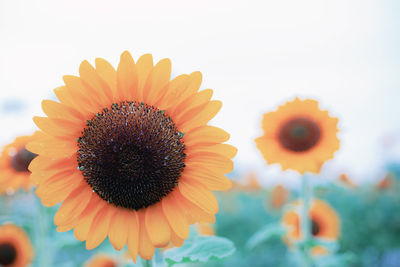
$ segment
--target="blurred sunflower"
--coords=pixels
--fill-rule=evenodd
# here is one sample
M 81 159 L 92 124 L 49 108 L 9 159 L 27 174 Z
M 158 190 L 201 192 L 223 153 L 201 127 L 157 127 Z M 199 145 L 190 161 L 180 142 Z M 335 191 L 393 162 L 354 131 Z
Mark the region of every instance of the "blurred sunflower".
M 34 255 L 33 248 L 31 244 L 30 240 L 23 229 L 12 224 L 5 224 L 0 227 L 0 266 L 11 267 L 22 267 L 26 266 L 30 264 L 32 260 Z
M 290 196 L 290 194 L 288 190 L 282 185 L 278 184 L 280 185 L 275 186 L 271 192 L 269 200 L 270 206 L 276 209 L 278 209 L 282 207 L 288 200 Z
M 113 258 L 109 256 L 102 254 L 97 254 L 87 261 L 84 266 L 87 267 L 117 267 L 118 265 L 117 261 Z
M 352 188 L 355 187 L 356 187 L 356 186 L 352 180 L 344 173 L 343 173 L 339 176 L 339 180 L 343 183 Z
M 309 212 L 309 216 L 311 223 L 311 228 L 310 230 L 313 237 L 329 240 L 337 240 L 339 236 L 340 232 L 340 224 L 338 216 L 328 203 L 318 199 L 314 199 L 311 203 Z M 300 211 L 302 203 L 299 199 L 293 203 L 293 208 L 285 212 L 283 216 L 282 221 L 283 225 L 288 228 L 287 241 L 290 243 L 291 240 L 297 241 L 302 238 L 301 227 L 300 215 L 301 211 Z
M 37 195 L 47 207 L 63 202 L 54 219 L 58 232 L 73 229 L 77 240 L 86 240 L 86 249 L 92 249 L 98 246 L 107 236 L 115 249 L 120 250 L 127 244 L 130 255 L 135 262 L 138 253 L 143 259 L 152 259 L 156 247 L 165 247 L 171 241 L 176 246 L 181 246 L 189 234 L 189 225 L 198 222 L 215 222 L 214 214 L 218 212 L 218 204 L 211 190 L 228 190 L 232 183 L 223 175 L 233 170 L 232 159 L 237 151 L 235 147 L 223 143 L 229 139 L 229 134 L 219 128 L 207 125 L 208 121 L 216 115 L 222 105 L 220 101 L 210 101 L 213 91 L 209 89 L 198 92 L 202 77 L 199 71 L 188 75 L 181 75 L 170 81 L 171 64 L 169 59 L 163 59 L 154 66 L 152 56 L 145 54 L 135 64 L 129 52 L 123 52 L 117 71 L 104 59 L 96 59 L 96 69 L 85 60 L 79 68 L 80 77 L 64 76 L 65 85 L 54 90 L 59 102 L 44 100 L 41 105 L 47 117 L 35 117 L 34 121 L 43 132 L 43 138 L 28 145 L 28 149 L 39 155 L 30 166 L 32 180 L 38 183 Z
M 38 136 L 38 132 L 37 132 L 30 136 L 22 136 L 18 137 L 11 143 L 7 145 L 3 148 L 2 153 L 0 157 L 0 194 L 4 194 L 10 192 L 14 192 L 21 188 L 28 190 L 32 185 L 29 178 L 30 174 L 28 167 L 30 163 L 37 155 L 28 151 L 25 147 L 28 142 L 35 140 Z
M 209 223 L 198 223 L 197 226 L 197 228 L 199 235 L 209 236 L 213 236 L 215 235 L 215 231 L 213 225 Z
M 387 189 L 393 186 L 393 181 L 392 181 L 390 173 L 388 174 L 381 180 L 379 182 L 377 185 L 378 188 L 381 189 Z
M 338 150 L 340 143 L 337 137 L 337 127 L 338 119 L 329 116 L 328 111 L 323 111 L 319 109 L 317 101 L 308 99 L 304 100 L 296 99 L 281 106 L 276 111 L 264 114 L 262 125 L 264 135 L 255 139 L 256 145 L 261 152 L 265 160 L 269 163 L 279 163 L 283 170 L 292 169 L 304 174 L 306 172 L 318 173 L 321 167 L 326 160 L 333 158 L 334 152 Z

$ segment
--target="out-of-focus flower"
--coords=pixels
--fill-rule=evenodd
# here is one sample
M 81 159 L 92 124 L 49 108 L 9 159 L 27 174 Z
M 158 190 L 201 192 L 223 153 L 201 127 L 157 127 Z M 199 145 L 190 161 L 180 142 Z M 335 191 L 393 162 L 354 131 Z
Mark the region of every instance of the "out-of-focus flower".
M 251 172 L 241 178 L 234 181 L 234 188 L 244 191 L 256 191 L 260 189 L 261 187 L 259 181 L 255 172 Z
M 64 76 L 65 85 L 54 90 L 59 102 L 46 100 L 41 103 L 47 117 L 35 117 L 34 121 L 44 133 L 41 139 L 29 144 L 29 149 L 39 155 L 31 164 L 32 179 L 39 184 L 36 193 L 47 207 L 63 202 L 54 219 L 59 231 L 74 229 L 75 238 L 82 241 L 86 240 L 86 249 L 94 249 L 108 237 L 115 249 L 120 250 L 127 244 L 130 255 L 135 262 L 138 253 L 143 259 L 152 259 L 156 247 L 165 247 L 171 242 L 176 246 L 181 246 L 189 234 L 189 225 L 198 222 L 215 222 L 215 215 L 218 211 L 218 203 L 211 190 L 228 190 L 232 184 L 224 175 L 234 170 L 232 159 L 237 151 L 235 147 L 223 143 L 229 139 L 229 134 L 219 128 L 206 125 L 219 112 L 222 103 L 211 99 L 213 91 L 209 89 L 198 92 L 202 77 L 199 71 L 188 75 L 181 75 L 170 81 L 171 64 L 169 59 L 163 59 L 154 66 L 152 56 L 148 54 L 143 55 L 135 64 L 129 52 L 123 52 L 117 71 L 105 59 L 96 59 L 96 69 L 85 60 L 79 68 L 80 77 Z
M 87 261 L 84 266 L 87 267 L 116 267 L 118 266 L 118 262 L 112 257 L 104 254 L 97 254 Z
M 323 201 L 318 199 L 314 199 L 311 203 L 309 211 L 310 224 L 311 228 L 310 230 L 313 237 L 320 238 L 328 240 L 337 240 L 339 236 L 340 232 L 340 222 L 338 216 L 331 206 L 327 203 Z M 293 203 L 293 207 L 284 213 L 282 220 L 283 225 L 288 228 L 287 239 L 289 242 L 292 240 L 296 241 L 302 239 L 301 224 L 301 217 L 302 201 L 298 200 Z
M 198 223 L 197 225 L 197 229 L 199 234 L 202 235 L 214 236 L 215 235 L 215 231 L 213 225 L 209 223 Z
M 11 267 L 21 267 L 28 266 L 31 262 L 33 260 L 34 252 L 29 238 L 23 229 L 15 225 L 11 224 L 5 224 L 0 227 L 0 266 Z
M 255 139 L 256 144 L 268 164 L 276 163 L 280 164 L 283 170 L 292 169 L 304 174 L 305 172 L 318 173 L 321 167 L 326 160 L 333 158 L 334 154 L 339 148 L 340 142 L 337 136 L 338 129 L 337 127 L 338 119 L 330 116 L 327 111 L 323 111 L 319 109 L 317 101 L 308 99 L 304 100 L 296 99 L 281 106 L 274 112 L 267 113 L 263 116 L 262 126 L 265 135 Z
M 353 181 L 344 173 L 343 173 L 339 176 L 339 180 L 343 183 L 352 188 L 356 187 L 355 183 L 353 183 Z
M 36 140 L 40 134 L 37 132 L 30 136 L 22 136 L 18 137 L 11 143 L 7 145 L 3 148 L 2 153 L 0 159 L 0 194 L 12 193 L 16 191 L 21 188 L 27 190 L 33 185 L 29 178 L 30 174 L 28 167 L 31 162 L 37 155 L 28 151 L 25 147 L 28 142 Z
M 276 209 L 278 209 L 282 207 L 288 200 L 290 196 L 290 194 L 288 190 L 282 185 L 278 184 L 280 185 L 275 186 L 271 192 L 269 200 L 270 204 L 270 206 Z
M 379 182 L 377 185 L 378 188 L 381 189 L 387 189 L 393 186 L 393 181 L 391 177 L 390 173 L 388 174 L 380 181 Z

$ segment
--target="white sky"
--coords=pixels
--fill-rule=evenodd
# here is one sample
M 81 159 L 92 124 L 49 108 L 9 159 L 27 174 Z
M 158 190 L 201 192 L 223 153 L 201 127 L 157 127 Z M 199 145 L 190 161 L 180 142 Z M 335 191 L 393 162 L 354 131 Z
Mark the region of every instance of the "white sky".
M 31 117 L 40 113 L 40 100 L 51 97 L 51 90 L 62 84 L 62 75 L 77 74 L 80 62 L 86 58 L 92 63 L 96 57 L 102 57 L 117 65 L 120 53 L 128 49 L 136 59 L 143 53 L 152 53 L 155 59 L 171 57 L 174 75 L 200 70 L 203 74 L 203 88 L 214 88 L 215 98 L 224 101 L 223 109 L 213 122 L 231 133 L 231 142 L 240 149 L 235 161 L 239 171 L 256 168 L 268 184 L 279 174 L 279 167 L 267 168 L 252 140 L 261 134 L 261 116 L 294 96 L 315 98 L 321 101 L 321 106 L 340 118 L 342 148 L 335 159 L 325 167 L 338 172 L 347 170 L 360 181 L 375 172 L 382 163 L 382 140 L 388 136 L 400 135 L 400 55 L 398 51 L 400 46 L 400 1 L 351 1 L 347 0 L 331 1 L 320 0 L 310 1 L 253 1 L 210 1 L 58 1 L 44 0 L 38 1 L 0 0 L 0 105 L 11 99 L 19 99 L 28 107 L 17 115 L 5 113 L 1 114 L 2 127 L 0 143 L 10 142 L 17 134 L 28 133 L 34 128 Z

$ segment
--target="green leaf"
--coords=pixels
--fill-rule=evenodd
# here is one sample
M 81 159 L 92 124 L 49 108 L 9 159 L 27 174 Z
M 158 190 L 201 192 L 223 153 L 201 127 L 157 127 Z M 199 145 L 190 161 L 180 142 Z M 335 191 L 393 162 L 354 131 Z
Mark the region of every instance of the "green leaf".
M 286 229 L 279 223 L 275 223 L 277 224 L 269 224 L 264 227 L 251 236 L 249 240 L 247 241 L 246 248 L 250 250 L 251 250 L 270 239 L 275 237 L 279 237 L 283 236 L 286 232 Z
M 194 262 L 207 262 L 212 259 L 221 259 L 229 256 L 233 254 L 236 249 L 232 241 L 226 238 L 214 236 L 197 236 L 191 240 L 187 240 L 182 247 L 168 250 L 165 252 L 164 256 L 169 267 L 177 263 Z

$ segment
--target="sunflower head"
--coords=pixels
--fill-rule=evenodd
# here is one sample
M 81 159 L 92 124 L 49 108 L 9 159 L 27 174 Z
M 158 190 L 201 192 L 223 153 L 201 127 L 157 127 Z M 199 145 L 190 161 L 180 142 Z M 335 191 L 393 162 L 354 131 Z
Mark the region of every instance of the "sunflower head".
M 165 247 L 171 242 L 176 246 L 181 246 L 189 234 L 189 225 L 198 222 L 214 222 L 218 204 L 211 190 L 228 190 L 232 184 L 224 175 L 233 170 L 232 159 L 236 153 L 236 148 L 223 143 L 229 139 L 229 134 L 219 128 L 207 125 L 221 107 L 221 101 L 210 100 L 214 91 L 210 89 L 199 91 L 202 77 L 200 73 L 184 74 L 170 80 L 171 66 L 169 59 L 163 59 L 154 66 L 151 54 L 144 55 L 135 63 L 129 52 L 124 52 L 116 70 L 104 59 L 96 59 L 94 68 L 86 61 L 82 62 L 79 71 L 80 77 L 64 76 L 65 85 L 54 90 L 59 102 L 46 100 L 41 103 L 47 117 L 35 117 L 34 121 L 42 131 L 40 139 L 27 145 L 29 150 L 39 155 L 30 166 L 32 180 L 38 184 L 37 194 L 47 207 L 63 202 L 54 219 L 59 231 L 73 230 L 77 239 L 86 241 L 86 248 L 91 249 L 99 245 L 107 236 L 115 249 L 120 250 L 126 245 L 134 262 L 138 253 L 143 259 L 151 259 L 156 247 Z
M 263 118 L 262 127 L 265 135 L 255 139 L 256 145 L 261 152 L 265 160 L 269 163 L 279 163 L 283 169 L 291 169 L 296 170 L 302 174 L 306 172 L 318 173 L 323 163 L 328 159 L 333 158 L 334 152 L 338 150 L 340 142 L 337 137 L 337 124 L 338 120 L 329 116 L 328 112 L 320 110 L 318 106 L 318 102 L 314 100 L 301 100 L 297 98 L 294 101 L 288 102 L 284 105 L 280 106 L 276 111 L 265 114 Z
M 28 167 L 30 163 L 37 155 L 27 150 L 25 146 L 29 142 L 34 140 L 38 137 L 39 133 L 37 132 L 30 136 L 22 136 L 18 137 L 11 143 L 5 146 L 2 151 L 0 158 L 0 194 L 4 194 L 10 192 L 14 192 L 21 188 L 27 191 L 32 185 L 29 179 L 30 173 Z
M 12 224 L 5 224 L 0 227 L 0 266 L 11 267 L 21 267 L 29 265 L 33 258 L 33 248 L 29 238 L 26 234 L 23 229 Z
M 314 199 L 311 203 L 309 211 L 310 225 L 310 232 L 313 237 L 318 238 L 330 240 L 337 240 L 339 236 L 340 232 L 339 220 L 338 216 L 331 206 L 322 200 Z M 293 203 L 293 208 L 285 212 L 283 216 L 282 221 L 283 225 L 288 228 L 287 239 L 296 241 L 302 239 L 301 224 L 301 216 L 300 218 L 302 201 L 299 200 Z

